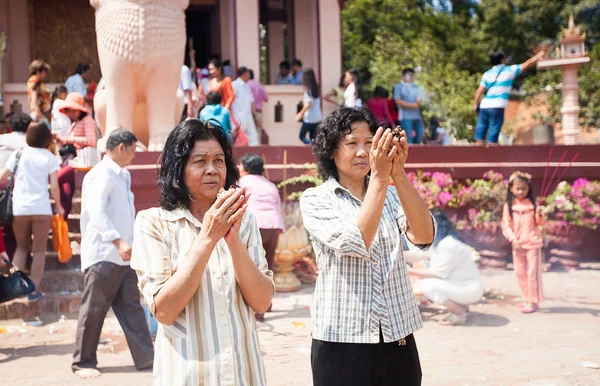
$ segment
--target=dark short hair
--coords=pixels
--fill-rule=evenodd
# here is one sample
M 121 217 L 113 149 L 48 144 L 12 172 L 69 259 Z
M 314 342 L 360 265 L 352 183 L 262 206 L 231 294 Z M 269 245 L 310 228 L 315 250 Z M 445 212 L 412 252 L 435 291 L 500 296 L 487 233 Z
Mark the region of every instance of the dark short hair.
M 254 153 L 247 153 L 240 159 L 240 163 L 241 163 L 245 171 L 253 175 L 262 175 L 264 171 L 264 162 L 262 158 L 258 155 Z
M 91 65 L 86 63 L 78 63 L 75 70 L 75 74 L 80 74 L 80 75 L 86 72 L 91 69 Z
M 120 144 L 124 144 L 127 147 L 133 145 L 137 142 L 137 139 L 133 133 L 123 128 L 119 128 L 113 131 L 112 131 L 107 140 L 106 144 L 106 148 L 108 151 L 112 151 L 116 149 Z
M 251 69 L 249 69 L 250 77 L 250 79 L 254 79 L 254 71 Z
M 375 134 L 379 125 L 373 115 L 366 109 L 362 107 L 343 107 L 336 110 L 324 119 L 319 126 L 319 133 L 316 138 L 313 145 L 313 153 L 316 157 L 319 174 L 325 179 L 332 178 L 339 179 L 337 168 L 332 158 L 333 154 L 338 147 L 342 139 L 351 132 L 351 125 L 356 122 L 366 122 L 369 126 L 371 133 Z
M 161 167 L 159 171 L 158 184 L 160 191 L 160 206 L 164 209 L 170 211 L 179 208 L 190 208 L 190 193 L 184 181 L 184 171 L 190 155 L 197 141 L 207 141 L 213 139 L 219 143 L 225 155 L 226 174 L 225 189 L 234 186 L 239 179 L 239 173 L 233 155 L 233 151 L 224 130 L 213 122 L 202 122 L 197 119 L 189 119 L 180 123 L 172 130 L 167 139 L 159 160 Z
M 27 129 L 26 134 L 26 142 L 28 146 L 36 148 L 47 149 L 50 145 L 52 141 L 53 137 L 51 132 L 48 126 L 45 122 L 32 122 Z
M 21 132 L 25 133 L 32 122 L 33 121 L 30 115 L 23 113 L 17 113 L 11 116 L 10 123 L 10 127 L 13 132 Z
M 292 62 L 292 66 L 296 66 L 301 67 L 303 66 L 302 62 L 298 59 L 294 59 Z
M 291 67 L 290 63 L 288 62 L 290 61 L 285 60 L 283 61 L 281 61 L 279 65 L 280 68 L 285 68 L 289 70 Z
M 497 65 L 502 64 L 502 62 L 506 57 L 505 53 L 504 52 L 500 50 L 491 55 L 491 57 L 490 59 L 493 66 Z
M 380 86 L 376 86 L 373 93 L 373 96 L 377 97 L 381 97 L 386 98 L 389 96 L 389 93 L 384 87 Z
M 217 105 L 221 104 L 222 100 L 222 94 L 219 92 L 213 92 L 215 91 L 208 93 L 206 98 L 208 106 L 209 105 Z
M 41 59 L 35 59 L 30 63 L 29 68 L 30 75 L 35 75 L 38 73 L 45 71 L 50 71 L 51 67 L 51 66 Z
M 403 76 L 407 74 L 407 73 L 411 73 L 414 74 L 415 72 L 416 71 L 412 68 L 405 68 L 403 71 Z
M 239 67 L 237 71 L 237 76 L 240 77 L 245 74 L 249 72 L 248 68 L 244 66 L 240 67 Z

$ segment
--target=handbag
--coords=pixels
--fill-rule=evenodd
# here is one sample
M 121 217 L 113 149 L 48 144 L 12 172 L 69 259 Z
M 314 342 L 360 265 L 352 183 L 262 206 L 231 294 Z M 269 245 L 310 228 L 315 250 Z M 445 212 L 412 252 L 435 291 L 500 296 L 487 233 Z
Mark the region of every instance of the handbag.
M 486 90 L 482 99 L 483 100 L 489 91 L 495 84 L 497 81 L 499 77 L 499 76 L 506 67 L 506 64 L 498 73 L 495 79 Z M 480 101 L 477 106 L 476 112 L 479 113 L 481 109 L 480 107 L 481 101 Z
M 13 194 L 15 178 L 17 171 L 22 151 L 23 150 L 18 150 L 16 155 L 15 166 L 13 173 L 9 176 L 7 188 L 4 190 L 0 191 L 0 225 L 11 225 L 13 218 Z
M 58 254 L 58 258 L 61 263 L 67 263 L 71 260 L 72 256 L 72 251 L 69 238 L 68 231 L 68 224 L 61 215 L 53 215 L 51 225 L 52 223 L 52 237 L 54 245 L 55 250 Z
M 8 265 L 10 269 L 8 276 L 0 274 L 0 304 L 17 298 L 22 297 L 34 291 L 35 291 L 35 285 L 28 275 L 19 270 L 14 269 L 14 266 L 9 261 Z

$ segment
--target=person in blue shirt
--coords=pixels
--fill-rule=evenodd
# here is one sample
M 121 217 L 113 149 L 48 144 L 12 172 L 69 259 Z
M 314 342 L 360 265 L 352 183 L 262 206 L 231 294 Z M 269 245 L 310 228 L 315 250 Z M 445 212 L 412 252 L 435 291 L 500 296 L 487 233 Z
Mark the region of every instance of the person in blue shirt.
M 298 59 L 294 59 L 292 63 L 292 84 L 299 85 L 303 85 L 303 69 L 302 71 L 303 66 L 302 62 Z
M 477 145 L 492 144 L 497 144 L 499 136 L 504 120 L 504 113 L 507 106 L 510 93 L 514 80 L 521 72 L 526 70 L 534 65 L 545 56 L 543 51 L 521 64 L 506 66 L 507 59 L 504 51 L 498 51 L 491 56 L 492 68 L 485 72 L 475 95 L 473 111 L 478 112 L 478 116 L 475 133 L 475 140 Z
M 291 66 L 289 62 L 284 60 L 280 64 L 279 69 L 280 67 L 280 71 L 276 78 L 275 83 L 275 84 L 280 85 L 286 85 L 293 84 L 293 78 L 291 74 L 290 75 L 291 67 Z
M 207 96 L 207 104 L 200 113 L 200 120 L 204 122 L 213 121 L 217 123 L 225 132 L 229 139 L 232 128 L 230 115 L 229 111 L 221 105 L 222 97 L 221 93 L 217 92 L 210 92 Z
M 408 144 L 422 144 L 424 136 L 424 127 L 420 107 L 422 100 L 419 87 L 414 83 L 415 73 L 414 69 L 410 68 L 406 68 L 403 72 L 403 80 L 394 87 L 394 99 L 399 111 L 399 122 L 402 128 L 406 132 Z

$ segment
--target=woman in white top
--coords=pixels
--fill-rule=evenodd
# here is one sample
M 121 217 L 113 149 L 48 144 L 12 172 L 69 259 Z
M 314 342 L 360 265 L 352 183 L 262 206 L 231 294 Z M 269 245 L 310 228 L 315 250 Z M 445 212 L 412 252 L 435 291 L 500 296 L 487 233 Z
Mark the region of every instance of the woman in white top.
M 311 69 L 306 69 L 303 73 L 303 82 L 304 90 L 303 107 L 301 111 L 297 114 L 296 119 L 298 122 L 302 121 L 303 123 L 300 132 L 300 139 L 304 144 L 309 145 L 316 137 L 318 124 L 322 121 L 322 114 L 320 98 L 320 89 L 316 79 L 315 72 Z M 308 132 L 310 139 L 305 138 Z
M 64 113 L 60 111 L 62 107 L 64 107 L 65 100 L 68 94 L 67 88 L 64 86 L 57 86 L 53 94 L 52 111 L 52 116 L 51 125 L 52 133 L 59 136 L 60 138 L 68 136 L 71 126 L 71 121 L 69 117 Z
M 45 265 L 45 255 L 46 243 L 51 223 L 52 210 L 48 192 L 48 179 L 50 179 L 52 197 L 55 201 L 56 212 L 62 216 L 64 211 L 61 205 L 57 173 L 59 166 L 56 156 L 47 150 L 52 140 L 52 134 L 44 122 L 29 124 L 26 134 L 27 147 L 16 151 L 10 156 L 4 168 L 0 171 L 0 179 L 7 179 L 16 169 L 13 196 L 13 229 L 17 243 L 17 249 L 14 256 L 14 264 L 18 269 L 25 270 L 28 254 L 33 253 L 33 260 L 30 272 L 31 277 L 37 289 L 28 295 L 31 301 L 39 300 L 43 297 L 40 291 L 40 287 Z
M 432 213 L 438 225 L 438 231 L 432 247 L 427 255 L 407 251 L 407 261 L 431 260 L 429 268 L 419 269 L 409 267 L 409 273 L 422 278 L 418 283 L 419 288 L 430 301 L 444 305 L 450 313 L 440 323 L 444 325 L 453 325 L 466 322 L 468 314 L 468 305 L 476 303 L 482 296 L 484 292 L 484 288 L 480 273 L 473 259 L 472 250 L 469 246 L 463 243 L 457 235 L 452 224 L 440 209 L 433 209 Z
M 346 85 L 346 89 L 344 92 L 344 107 L 362 107 L 362 100 L 360 99 L 360 95 L 361 89 L 359 75 L 357 69 L 351 69 L 346 71 L 344 80 Z

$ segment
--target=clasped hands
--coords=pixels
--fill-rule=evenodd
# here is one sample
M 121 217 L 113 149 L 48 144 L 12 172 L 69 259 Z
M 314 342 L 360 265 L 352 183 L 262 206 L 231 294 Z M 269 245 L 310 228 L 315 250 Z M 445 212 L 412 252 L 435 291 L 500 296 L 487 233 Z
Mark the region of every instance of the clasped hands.
M 404 130 L 400 131 L 399 135 L 394 136 L 391 129 L 384 129 L 380 127 L 373 138 L 373 142 L 370 153 L 371 178 L 378 179 L 387 182 L 390 177 L 395 178 L 404 175 L 404 168 L 408 155 L 408 143 L 406 134 Z
M 215 243 L 222 238 L 229 244 L 239 239 L 239 232 L 243 216 L 247 210 L 249 195 L 244 188 L 230 188 L 219 195 L 214 203 L 204 216 L 202 224 L 202 229 L 199 236 L 206 238 Z

